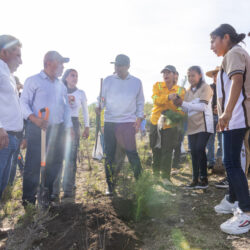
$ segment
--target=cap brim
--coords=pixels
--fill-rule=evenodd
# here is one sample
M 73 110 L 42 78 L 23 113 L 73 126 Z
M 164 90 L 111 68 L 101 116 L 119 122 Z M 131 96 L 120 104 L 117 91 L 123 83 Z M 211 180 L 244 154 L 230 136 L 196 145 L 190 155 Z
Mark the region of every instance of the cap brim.
M 63 57 L 62 60 L 63 63 L 68 63 L 70 60 L 70 58 Z
M 110 62 L 110 63 L 115 65 L 118 66 L 129 66 L 129 64 L 121 64 L 114 62 Z
M 173 73 L 177 73 L 169 69 L 165 68 L 161 71 L 161 73 L 165 73 L 163 72 L 167 70 Z

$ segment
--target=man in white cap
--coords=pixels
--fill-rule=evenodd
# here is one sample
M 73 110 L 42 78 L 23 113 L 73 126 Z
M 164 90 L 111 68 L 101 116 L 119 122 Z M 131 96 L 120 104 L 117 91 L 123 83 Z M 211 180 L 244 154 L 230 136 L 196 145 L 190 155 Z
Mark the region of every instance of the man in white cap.
M 23 127 L 23 119 L 21 111 L 16 83 L 14 77 L 12 73 L 16 71 L 20 64 L 22 64 L 21 55 L 21 44 L 19 40 L 12 36 L 8 35 L 1 35 L 0 38 L 0 199 L 9 179 L 10 172 L 11 160 L 12 156 L 16 150 L 18 145 L 18 137 L 20 137 L 22 133 Z
M 69 62 L 69 58 L 62 57 L 57 51 L 48 51 L 44 58 L 44 69 L 38 74 L 30 77 L 25 81 L 23 91 L 21 97 L 21 103 L 24 117 L 27 121 L 27 148 L 26 157 L 23 180 L 23 205 L 26 206 L 28 202 L 35 204 L 36 200 L 36 194 L 40 179 L 41 149 L 41 129 L 46 130 L 47 132 L 47 152 L 45 174 L 45 186 L 48 190 L 48 196 L 51 198 L 53 183 L 60 170 L 61 169 L 64 157 L 65 134 L 66 130 L 72 128 L 70 109 L 68 102 L 67 91 L 65 85 L 57 78 L 62 75 L 63 69 L 63 64 Z M 49 109 L 50 113 L 48 122 L 38 116 L 39 110 L 47 107 Z

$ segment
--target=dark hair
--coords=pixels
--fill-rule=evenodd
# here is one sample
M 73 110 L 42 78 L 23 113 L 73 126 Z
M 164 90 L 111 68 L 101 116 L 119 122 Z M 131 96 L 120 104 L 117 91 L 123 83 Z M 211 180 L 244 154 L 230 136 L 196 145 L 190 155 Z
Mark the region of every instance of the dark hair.
M 221 24 L 221 25 L 212 32 L 211 32 L 210 36 L 218 36 L 222 38 L 226 35 L 224 34 L 228 34 L 232 43 L 235 44 L 239 44 L 237 43 L 243 42 L 244 38 L 245 38 L 246 34 L 242 33 L 238 34 L 235 29 L 231 25 L 227 24 Z
M 17 46 L 21 47 L 22 46 L 19 40 L 13 36 L 9 35 L 0 35 L 0 52 L 3 49 L 7 49 L 13 47 L 13 46 Z
M 201 75 L 201 77 L 198 84 L 197 85 L 196 89 L 197 87 L 197 89 L 200 88 L 203 82 L 202 75 L 202 71 L 200 66 L 192 66 L 187 70 L 190 71 L 194 71 Z
M 74 69 L 67 69 L 64 73 L 62 77 L 62 81 L 65 85 L 67 88 L 67 83 L 66 79 L 71 72 L 74 71 L 77 73 L 78 72 Z

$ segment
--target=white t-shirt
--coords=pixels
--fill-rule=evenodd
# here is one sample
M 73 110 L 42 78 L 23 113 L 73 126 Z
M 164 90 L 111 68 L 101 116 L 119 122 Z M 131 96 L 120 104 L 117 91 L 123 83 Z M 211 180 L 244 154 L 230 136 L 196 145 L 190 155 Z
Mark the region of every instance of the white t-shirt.
M 79 115 L 79 111 L 81 107 L 82 109 L 82 111 L 84 122 L 85 127 L 89 127 L 89 116 L 88 112 L 87 99 L 84 91 L 82 90 L 77 89 L 77 90 L 71 93 L 68 93 L 68 96 L 74 96 L 74 101 L 70 102 L 71 113 L 71 117 L 78 117 Z
M 218 99 L 222 98 L 224 100 L 224 104 L 221 105 L 225 107 L 223 108 L 222 106 L 222 111 L 224 110 L 228 102 L 232 82 L 224 71 L 220 71 L 217 77 L 217 97 Z M 229 123 L 228 129 L 230 130 L 244 128 L 246 127 L 245 120 L 244 111 L 242 105 L 242 103 L 244 99 L 242 92 L 241 92 L 239 97 L 232 114 L 232 117 Z
M 232 84 L 231 77 L 235 74 L 243 74 L 243 85 L 242 90 L 233 111 L 231 120 L 230 120 L 228 129 L 231 130 L 236 129 L 245 128 L 250 126 L 250 57 L 244 49 L 238 45 L 236 45 L 227 52 L 223 59 L 221 69 L 217 77 L 217 98 L 222 100 L 221 110 L 223 113 L 228 103 L 230 93 Z

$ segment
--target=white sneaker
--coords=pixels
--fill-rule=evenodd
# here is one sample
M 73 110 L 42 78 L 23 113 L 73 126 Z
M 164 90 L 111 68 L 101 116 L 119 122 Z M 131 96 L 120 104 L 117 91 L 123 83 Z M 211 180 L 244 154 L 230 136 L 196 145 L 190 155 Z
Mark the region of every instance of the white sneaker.
M 221 214 L 228 214 L 232 213 L 233 215 L 234 210 L 238 208 L 238 203 L 237 201 L 233 203 L 230 203 L 227 198 L 229 197 L 229 195 L 225 195 L 225 196 L 220 203 L 221 204 L 216 205 L 214 208 L 215 212 Z
M 231 234 L 239 234 L 248 233 L 246 232 L 250 231 L 250 216 L 244 213 L 238 208 L 235 212 L 233 217 L 228 220 L 222 224 L 220 226 L 221 230 L 226 233 Z

